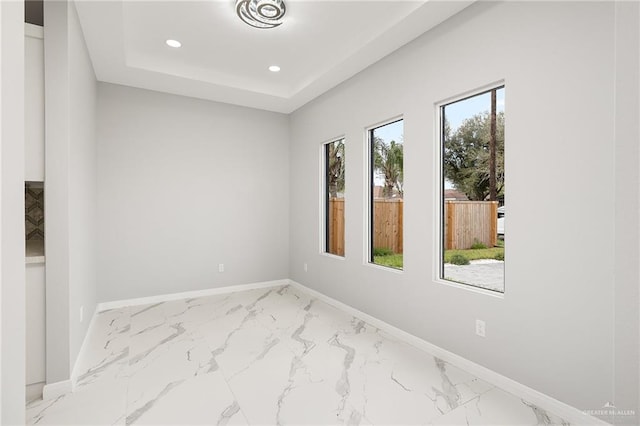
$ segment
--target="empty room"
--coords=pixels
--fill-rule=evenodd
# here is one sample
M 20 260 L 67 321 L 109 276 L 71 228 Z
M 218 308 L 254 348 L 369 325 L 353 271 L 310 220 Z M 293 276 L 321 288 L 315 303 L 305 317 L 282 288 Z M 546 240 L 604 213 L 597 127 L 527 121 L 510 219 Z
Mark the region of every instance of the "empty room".
M 0 0 L 0 416 L 2 425 L 607 425 L 638 425 L 640 419 L 640 1 L 247 0 L 170 1 L 158 0 Z

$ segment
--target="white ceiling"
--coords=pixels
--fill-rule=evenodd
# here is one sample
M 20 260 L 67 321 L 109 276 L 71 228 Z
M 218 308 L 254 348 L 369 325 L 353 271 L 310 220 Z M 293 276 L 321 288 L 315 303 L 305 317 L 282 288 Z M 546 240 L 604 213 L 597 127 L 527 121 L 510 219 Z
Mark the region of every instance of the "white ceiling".
M 98 80 L 279 112 L 289 113 L 362 70 L 466 7 L 474 1 L 332 0 L 285 0 L 287 8 L 284 23 L 275 29 L 257 29 L 244 24 L 235 14 L 235 0 L 183 1 L 132 1 L 128 0 L 94 1 L 75 1 L 86 41 Z M 165 43 L 166 38 L 182 41 L 182 48 L 169 48 Z M 282 69 L 278 74 L 268 71 L 269 65 L 279 65 Z

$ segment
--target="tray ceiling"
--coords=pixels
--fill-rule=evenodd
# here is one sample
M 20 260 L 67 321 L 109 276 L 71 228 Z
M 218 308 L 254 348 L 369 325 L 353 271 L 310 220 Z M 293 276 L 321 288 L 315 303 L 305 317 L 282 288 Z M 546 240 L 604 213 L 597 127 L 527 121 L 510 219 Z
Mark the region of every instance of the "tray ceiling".
M 283 24 L 273 29 L 257 29 L 244 24 L 235 13 L 235 0 L 197 1 L 77 1 L 76 6 L 85 38 L 98 80 L 199 98 L 286 113 L 291 112 L 427 31 L 469 5 L 473 1 L 367 1 L 285 0 L 287 9 Z M 168 39 L 180 40 L 182 48 L 171 48 L 164 43 Z M 268 71 L 270 65 L 278 65 L 282 70 L 276 73 Z

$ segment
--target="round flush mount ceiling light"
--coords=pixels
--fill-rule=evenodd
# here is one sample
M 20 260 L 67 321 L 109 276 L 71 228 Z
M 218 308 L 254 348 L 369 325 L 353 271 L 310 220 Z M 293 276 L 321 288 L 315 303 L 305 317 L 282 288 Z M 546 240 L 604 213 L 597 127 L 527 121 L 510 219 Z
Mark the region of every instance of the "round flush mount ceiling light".
M 256 28 L 265 29 L 274 28 L 282 24 L 286 9 L 285 5 L 283 0 L 236 0 L 236 12 L 242 21 L 251 26 Z
M 169 40 L 166 40 L 166 44 L 170 47 L 175 48 L 180 48 L 182 44 L 179 41 L 171 39 L 167 39 Z
M 278 72 L 282 69 L 280 67 L 276 65 L 273 65 L 269 67 L 269 71 L 274 72 Z

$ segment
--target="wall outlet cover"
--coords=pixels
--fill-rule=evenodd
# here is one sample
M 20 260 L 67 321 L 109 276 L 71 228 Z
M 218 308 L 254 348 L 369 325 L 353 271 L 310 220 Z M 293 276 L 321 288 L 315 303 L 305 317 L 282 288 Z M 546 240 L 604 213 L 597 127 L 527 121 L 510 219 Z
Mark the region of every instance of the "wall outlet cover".
M 476 319 L 476 334 L 481 337 L 485 337 L 486 335 L 486 325 L 484 321 L 482 320 Z

